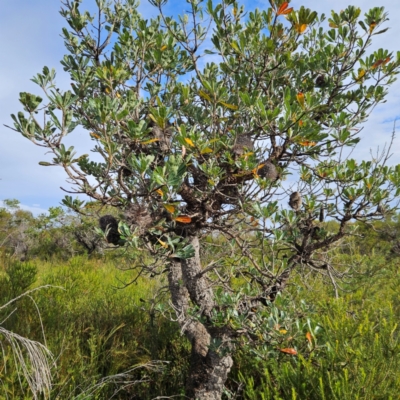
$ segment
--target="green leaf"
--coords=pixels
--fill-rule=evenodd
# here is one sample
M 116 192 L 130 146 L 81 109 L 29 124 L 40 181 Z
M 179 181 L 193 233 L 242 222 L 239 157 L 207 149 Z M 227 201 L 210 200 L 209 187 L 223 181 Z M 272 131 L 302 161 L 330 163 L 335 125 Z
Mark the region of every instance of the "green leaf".
M 173 254 L 169 257 L 173 258 L 188 259 L 194 257 L 195 253 L 193 246 L 189 244 L 190 245 L 188 245 L 181 249 L 179 249 Z
M 234 110 L 237 110 L 238 108 L 238 106 L 237 105 L 231 104 L 221 101 L 218 102 L 227 108 Z
M 34 112 L 42 101 L 43 99 L 39 96 L 34 95 L 26 92 L 21 92 L 19 101 L 22 103 L 28 112 Z
M 201 97 L 210 102 L 212 102 L 211 97 L 205 92 L 201 90 L 199 92 L 200 97 Z
M 241 51 L 237 42 L 235 41 L 233 41 L 230 43 L 232 48 L 238 52 L 240 53 Z

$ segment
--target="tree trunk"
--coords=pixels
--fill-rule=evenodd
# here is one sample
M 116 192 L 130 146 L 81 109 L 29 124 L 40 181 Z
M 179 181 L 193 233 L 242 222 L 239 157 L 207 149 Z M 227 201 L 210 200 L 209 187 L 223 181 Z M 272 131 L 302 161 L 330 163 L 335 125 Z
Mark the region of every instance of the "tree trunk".
M 182 331 L 191 342 L 192 346 L 189 374 L 186 386 L 186 398 L 194 400 L 217 400 L 221 399 L 225 383 L 233 362 L 231 355 L 232 347 L 231 339 L 227 333 L 216 333 L 212 335 L 206 325 L 191 317 L 188 312 L 191 303 L 198 306 L 204 318 L 210 317 L 214 304 L 213 292 L 208 286 L 207 280 L 202 274 L 199 252 L 199 240 L 195 235 L 189 238 L 195 252 L 194 257 L 186 260 L 175 259 L 171 264 L 168 275 L 169 285 L 172 301 Z
M 220 355 L 209 348 L 205 357 L 197 352 L 193 345 L 189 373 L 189 377 L 186 386 L 186 396 L 191 399 L 212 400 L 220 400 L 223 392 L 225 383 L 229 372 L 233 364 L 232 356 L 229 354 Z

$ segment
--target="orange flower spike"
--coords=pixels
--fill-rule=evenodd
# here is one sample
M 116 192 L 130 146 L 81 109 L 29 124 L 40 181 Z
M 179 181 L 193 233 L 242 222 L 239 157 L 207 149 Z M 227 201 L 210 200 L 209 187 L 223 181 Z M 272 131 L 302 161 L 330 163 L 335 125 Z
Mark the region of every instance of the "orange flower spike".
M 286 15 L 292 12 L 293 8 L 288 8 L 288 2 L 284 2 L 279 8 L 277 12 L 277 15 Z
M 311 345 L 312 343 L 312 337 L 310 332 L 307 332 L 306 334 L 306 338 Z

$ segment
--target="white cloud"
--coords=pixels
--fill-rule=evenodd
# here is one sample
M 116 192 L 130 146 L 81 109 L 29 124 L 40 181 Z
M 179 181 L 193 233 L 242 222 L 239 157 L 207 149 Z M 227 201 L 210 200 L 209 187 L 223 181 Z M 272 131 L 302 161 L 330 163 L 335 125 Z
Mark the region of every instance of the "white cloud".
M 31 212 L 34 216 L 38 216 L 40 214 L 44 214 L 48 213 L 48 210 L 41 208 L 39 204 L 32 204 L 31 206 L 24 204 L 19 204 L 19 208 L 23 210 Z M 5 207 L 4 203 L 1 199 L 0 202 L 0 208 Z

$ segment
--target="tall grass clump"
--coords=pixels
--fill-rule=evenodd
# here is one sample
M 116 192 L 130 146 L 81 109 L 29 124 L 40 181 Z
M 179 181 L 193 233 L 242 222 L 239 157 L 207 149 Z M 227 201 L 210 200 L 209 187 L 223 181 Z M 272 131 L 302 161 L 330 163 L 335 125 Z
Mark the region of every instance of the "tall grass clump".
M 17 376 L 22 392 L 24 392 L 24 387 L 27 386 L 34 399 L 38 399 L 42 394 L 43 398 L 48 398 L 51 391 L 52 385 L 51 369 L 54 363 L 53 355 L 47 347 L 39 342 L 31 340 L 16 333 L 6 329 L 2 326 L 12 315 L 17 308 L 11 309 L 18 301 L 26 297 L 30 297 L 36 290 L 48 288 L 46 286 L 33 289 L 21 294 L 15 298 L 0 306 L 0 312 L 2 315 L 7 314 L 0 323 L 0 343 L 2 350 L 2 363 L 1 373 L 7 374 L 7 365 L 10 361 L 14 368 L 15 375 Z M 8 383 L 1 380 L 0 386 L 5 394 L 7 399 L 10 393 L 14 393 L 14 390 L 9 390 Z M 4 288 L 4 281 L 0 281 L 0 286 Z M 18 268 L 19 271 L 23 271 L 23 268 Z
M 6 329 L 28 335 L 33 340 L 43 340 L 42 324 L 45 332 L 48 347 L 54 355 L 56 363 L 52 370 L 53 383 L 50 397 L 59 399 L 92 398 L 106 399 L 145 398 L 156 397 L 159 393 L 178 394 L 184 386 L 184 372 L 188 366 L 181 360 L 187 359 L 188 345 L 180 335 L 176 325 L 165 318 L 162 313 L 162 307 L 157 309 L 154 297 L 164 283 L 158 279 L 148 280 L 140 278 L 132 285 L 124 285 L 133 279 L 129 271 L 122 271 L 115 267 L 122 264 L 112 258 L 103 260 L 78 255 L 67 262 L 48 261 L 34 261 L 24 264 L 37 268 L 37 274 L 31 282 L 32 287 L 46 284 L 64 289 L 50 288 L 33 294 L 14 317 L 5 321 Z M 19 386 L 15 363 L 7 359 L 7 371 L 0 369 L 0 378 L 9 388 L 10 398 L 23 398 L 22 393 L 26 393 L 26 386 L 23 391 Z M 13 292 L 9 269 L 3 266 L 3 284 L 9 292 Z M 40 310 L 41 324 L 36 311 Z

